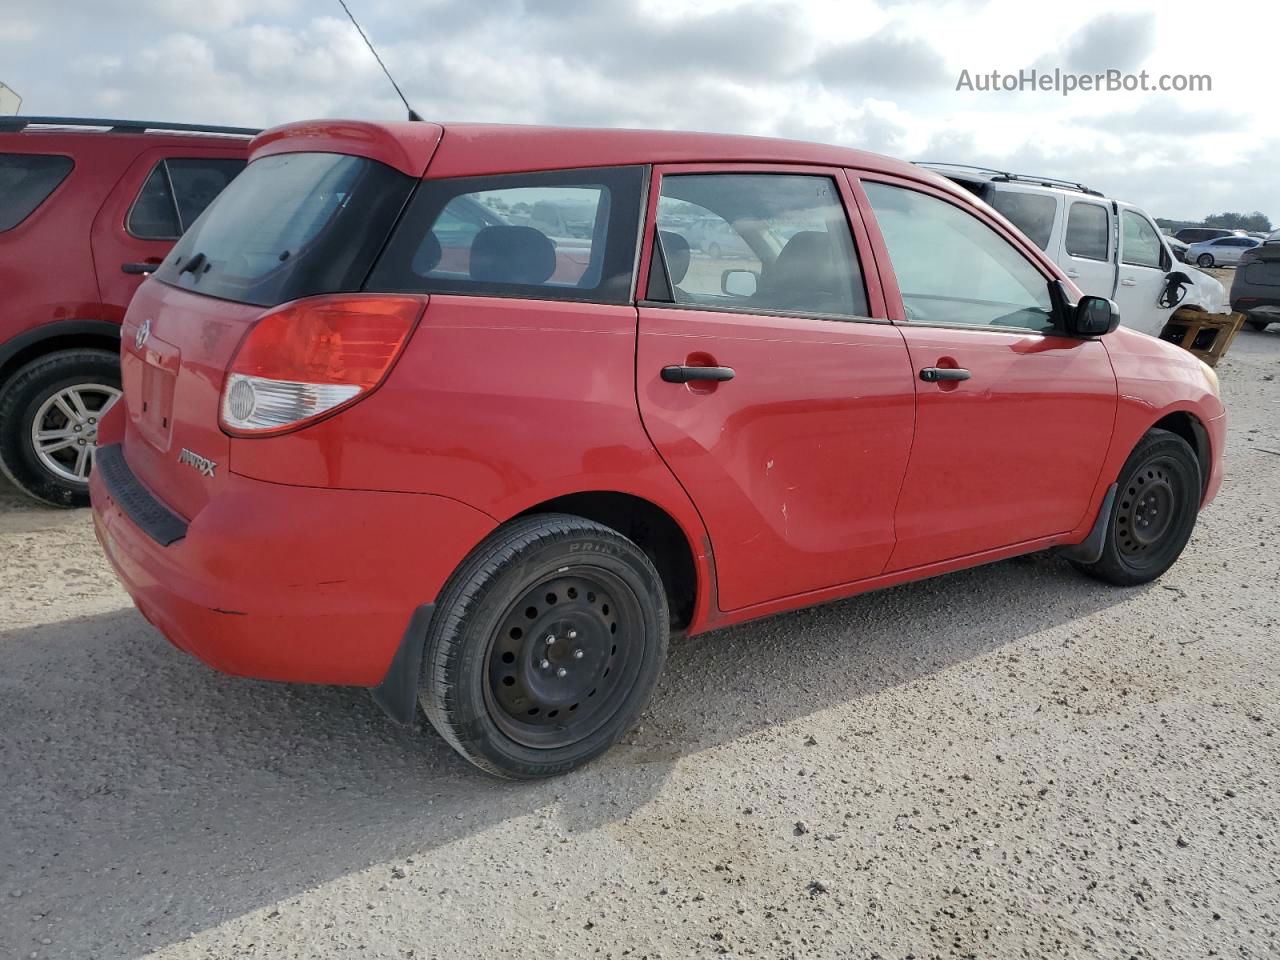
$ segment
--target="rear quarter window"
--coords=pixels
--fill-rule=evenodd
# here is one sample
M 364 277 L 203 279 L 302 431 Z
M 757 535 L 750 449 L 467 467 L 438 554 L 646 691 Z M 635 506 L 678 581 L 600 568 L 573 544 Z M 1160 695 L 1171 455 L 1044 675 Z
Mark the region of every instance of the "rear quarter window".
M 617 303 L 630 301 L 644 172 L 641 166 L 560 171 L 423 181 L 365 287 L 378 292 L 432 292 Z
M 71 158 L 63 156 L 23 154 L 0 154 L 0 232 L 12 229 L 28 218 L 53 192 L 72 170 L 74 164 Z

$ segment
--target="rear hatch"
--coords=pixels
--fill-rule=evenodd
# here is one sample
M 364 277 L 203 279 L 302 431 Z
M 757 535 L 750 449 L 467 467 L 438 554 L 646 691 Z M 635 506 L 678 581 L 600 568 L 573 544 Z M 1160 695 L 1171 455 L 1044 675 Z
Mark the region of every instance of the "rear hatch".
M 136 476 L 157 496 L 182 517 L 192 519 L 212 497 L 228 469 L 229 439 L 219 425 L 220 399 L 227 371 L 242 341 L 258 319 L 277 306 L 303 297 L 359 290 L 422 170 L 413 175 L 368 157 L 316 152 L 280 152 L 277 138 L 271 154 L 254 160 L 200 217 L 131 302 L 122 333 L 122 369 L 127 418 L 125 457 Z

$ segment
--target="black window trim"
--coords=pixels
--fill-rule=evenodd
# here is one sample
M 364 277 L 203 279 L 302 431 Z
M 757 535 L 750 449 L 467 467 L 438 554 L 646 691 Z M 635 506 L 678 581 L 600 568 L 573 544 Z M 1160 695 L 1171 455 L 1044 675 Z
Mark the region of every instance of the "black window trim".
M 858 265 L 858 277 L 862 285 L 863 300 L 870 310 L 870 292 L 867 287 L 865 263 L 841 188 L 840 176 L 845 172 L 845 168 L 816 168 L 808 172 L 798 172 L 789 165 L 781 165 L 784 169 L 769 169 L 767 165 L 750 164 L 748 169 L 701 169 L 702 164 L 694 164 L 700 169 L 687 171 L 679 170 L 664 171 L 661 177 L 730 175 L 745 176 L 760 175 L 826 177 L 833 182 L 838 203 L 849 231 L 850 244 Z M 710 313 L 863 323 L 892 324 L 890 319 L 851 314 L 835 314 L 812 311 L 785 310 L 763 307 L 754 307 L 732 304 L 703 304 L 645 299 L 634 302 L 639 306 L 691 310 Z M 652 261 L 658 258 L 669 291 L 671 287 L 669 272 L 657 222 L 657 206 L 653 207 L 654 252 L 651 256 L 650 275 L 653 269 Z M 647 205 L 645 219 L 649 215 Z
M 45 206 L 67 183 L 77 166 L 75 158 L 65 153 L 49 153 L 34 151 L 12 150 L 4 150 L 0 152 L 13 156 L 26 156 L 46 158 L 60 158 L 69 161 L 70 165 L 62 177 L 43 199 L 38 203 L 20 220 L 8 227 L 0 230 L 0 234 L 7 233 L 20 227 Z
M 865 181 L 914 191 L 947 203 L 981 222 L 1018 252 L 1044 278 L 1047 288 L 1052 289 L 1051 285 L 1057 278 L 1046 272 L 1042 264 L 1022 250 L 991 223 L 940 190 L 921 189 L 933 185 L 854 168 L 850 170 L 867 202 L 868 231 L 874 230 L 883 245 L 884 237 L 869 197 L 860 185 Z M 903 306 L 904 320 L 890 322 L 907 327 L 951 329 L 981 333 L 1001 333 L 1025 337 L 1030 336 L 1062 338 L 1068 335 L 1057 327 L 1047 330 L 1010 325 L 986 325 L 955 323 L 944 321 L 917 321 L 905 317 L 905 304 L 896 274 L 890 261 L 889 270 L 893 278 L 893 289 Z M 880 273 L 882 289 L 888 290 L 885 274 Z M 1030 239 L 1024 237 L 1034 249 L 1040 250 Z M 1047 256 L 1045 250 L 1040 253 Z
M 1104 204 L 1089 200 L 1073 199 L 1068 209 L 1063 231 L 1063 253 L 1072 258 L 1086 260 L 1097 263 L 1111 263 L 1110 247 L 1113 232 L 1110 228 L 1109 219 L 1109 208 Z M 1078 206 L 1091 206 L 1101 209 L 1107 218 L 1107 228 L 1105 232 L 1107 252 L 1103 258 L 1097 258 L 1071 252 L 1067 247 L 1071 215 Z

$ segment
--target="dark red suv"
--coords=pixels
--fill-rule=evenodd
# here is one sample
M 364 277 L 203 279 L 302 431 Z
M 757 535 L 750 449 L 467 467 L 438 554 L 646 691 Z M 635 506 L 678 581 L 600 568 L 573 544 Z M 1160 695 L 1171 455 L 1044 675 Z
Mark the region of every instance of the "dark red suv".
M 0 468 L 18 487 L 34 497 L 62 507 L 88 504 L 87 477 L 94 460 L 98 421 L 119 395 L 119 329 L 129 302 L 142 278 L 159 264 L 180 235 L 245 165 L 250 129 L 110 120 L 42 117 L 0 117 L 0 378 Z
M 108 414 L 92 488 L 97 536 L 142 613 L 179 647 L 230 674 L 367 687 L 395 719 L 412 724 L 419 705 L 446 740 L 481 768 L 513 778 L 560 773 L 606 750 L 638 715 L 655 686 L 671 633 L 691 633 L 1032 551 L 1058 548 L 1092 575 L 1118 585 L 1151 581 L 1175 561 L 1220 482 L 1225 416 L 1214 371 L 1180 348 L 1123 328 L 1111 301 L 1082 296 L 1031 241 L 970 193 L 920 167 L 852 150 L 776 140 L 658 132 L 320 121 L 275 128 L 254 140 L 251 164 L 185 236 L 132 302 L 121 341 L 125 400 Z

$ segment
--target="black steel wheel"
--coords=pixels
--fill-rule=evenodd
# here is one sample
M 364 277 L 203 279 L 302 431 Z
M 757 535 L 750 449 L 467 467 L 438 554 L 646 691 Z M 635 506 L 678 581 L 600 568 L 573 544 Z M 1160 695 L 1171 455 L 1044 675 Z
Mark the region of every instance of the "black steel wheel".
M 464 562 L 441 593 L 427 638 L 420 698 L 428 718 L 445 739 L 467 759 L 491 773 L 510 778 L 530 778 L 560 774 L 589 761 L 612 745 L 632 724 L 649 699 L 665 658 L 669 627 L 666 595 L 656 569 L 637 545 L 608 527 L 570 515 L 550 514 L 519 519 L 497 531 Z
M 1096 578 L 1119 585 L 1135 585 L 1156 579 L 1177 560 L 1189 539 L 1196 520 L 1203 487 L 1199 463 L 1193 450 L 1183 438 L 1165 430 L 1153 429 L 1146 434 L 1131 454 L 1120 474 L 1103 555 L 1097 563 L 1078 565 Z

